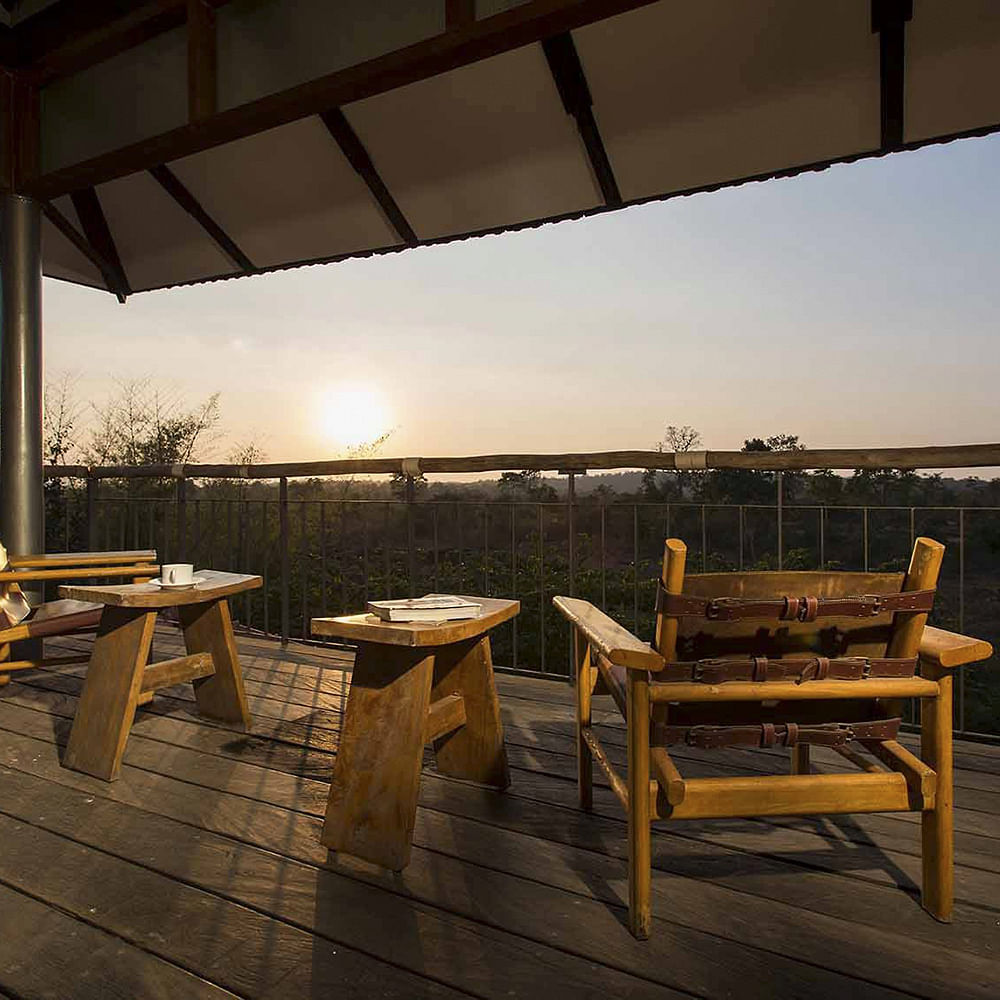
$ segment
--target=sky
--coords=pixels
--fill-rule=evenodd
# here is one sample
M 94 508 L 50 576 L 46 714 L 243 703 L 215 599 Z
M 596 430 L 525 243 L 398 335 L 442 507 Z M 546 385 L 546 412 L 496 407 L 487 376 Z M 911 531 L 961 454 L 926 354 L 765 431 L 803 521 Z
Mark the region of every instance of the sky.
M 380 453 L 387 456 L 589 451 L 653 448 L 668 424 L 694 426 L 708 449 L 739 448 L 746 437 L 791 432 L 812 448 L 974 443 L 998 440 L 1000 354 L 1000 137 L 961 141 L 804 175 L 661 202 L 528 231 L 224 282 L 135 295 L 123 307 L 109 294 L 45 279 L 44 308 L 46 380 L 71 375 L 80 401 L 106 399 L 116 380 L 146 377 L 193 406 L 215 391 L 221 393 L 222 435 L 199 459 L 225 461 L 236 444 L 254 441 L 271 462 L 340 458 L 359 442 L 391 432 Z

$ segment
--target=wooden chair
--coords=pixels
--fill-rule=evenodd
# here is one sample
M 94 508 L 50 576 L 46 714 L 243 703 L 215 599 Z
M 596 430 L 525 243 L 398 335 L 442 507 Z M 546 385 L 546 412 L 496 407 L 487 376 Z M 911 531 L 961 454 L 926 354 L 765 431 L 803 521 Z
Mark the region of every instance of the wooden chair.
M 5 569 L 0 572 L 0 586 L 5 593 L 20 594 L 23 585 L 127 577 L 138 583 L 148 581 L 157 574 L 156 551 L 151 550 L 69 553 L 11 556 Z M 102 605 L 69 600 L 56 600 L 43 603 L 32 609 L 28 617 L 20 622 L 9 626 L 7 616 L 0 615 L 0 686 L 9 683 L 11 672 L 49 666 L 87 663 L 89 654 L 30 658 L 10 660 L 12 643 L 28 640 L 93 632 L 97 628 L 103 609 Z
M 656 636 L 651 648 L 586 601 L 556 596 L 553 603 L 574 626 L 578 711 L 578 777 L 581 808 L 592 808 L 592 760 L 599 762 L 628 815 L 630 931 L 638 938 L 648 937 L 651 924 L 651 822 L 655 820 L 901 811 L 922 812 L 923 907 L 938 920 L 950 921 L 953 901 L 952 686 L 953 668 L 990 657 L 990 643 L 925 626 L 945 547 L 932 539 L 918 538 L 906 573 L 762 572 L 685 575 L 686 546 L 680 540 L 667 539 L 657 602 Z M 696 746 L 789 746 L 792 772 L 787 776 L 683 778 L 666 747 L 680 743 Z M 596 690 L 612 695 L 627 721 L 627 779 L 614 771 L 591 725 L 591 697 Z M 919 757 L 896 740 L 904 698 L 921 699 L 921 748 Z M 860 769 L 857 773 L 812 774 L 809 759 L 810 745 L 827 745 Z

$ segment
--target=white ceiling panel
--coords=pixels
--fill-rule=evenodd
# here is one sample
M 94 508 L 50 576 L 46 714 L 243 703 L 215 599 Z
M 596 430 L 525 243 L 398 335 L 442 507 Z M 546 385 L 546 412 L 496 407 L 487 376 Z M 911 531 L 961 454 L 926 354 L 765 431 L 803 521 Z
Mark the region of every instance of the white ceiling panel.
M 915 0 L 913 17 L 906 27 L 905 84 L 905 141 L 915 141 L 1000 123 L 1000 4 L 995 0 Z
M 43 215 L 41 238 L 43 273 L 48 276 L 103 289 L 105 285 L 99 270 L 47 219 Z
M 532 45 L 347 106 L 345 113 L 368 150 L 381 176 L 419 237 L 427 239 L 502 226 L 587 209 L 600 203 L 600 196 L 573 120 L 565 113 L 540 45 Z
M 698 4 L 658 3 L 573 32 L 595 104 L 594 113 L 625 200 L 653 196 L 875 149 L 880 137 L 878 37 L 871 32 L 869 0 L 842 0 L 834 4 L 803 3 L 799 0 L 702 0 Z
M 315 116 L 172 163 L 171 168 L 216 221 L 258 267 L 357 252 L 400 244 L 400 237 L 389 224 L 360 176 L 354 171 L 321 121 Z
M 140 172 L 98 187 L 97 193 L 126 275 L 133 291 L 237 272 L 236 266 L 225 256 L 199 224 L 171 198 L 149 174 Z

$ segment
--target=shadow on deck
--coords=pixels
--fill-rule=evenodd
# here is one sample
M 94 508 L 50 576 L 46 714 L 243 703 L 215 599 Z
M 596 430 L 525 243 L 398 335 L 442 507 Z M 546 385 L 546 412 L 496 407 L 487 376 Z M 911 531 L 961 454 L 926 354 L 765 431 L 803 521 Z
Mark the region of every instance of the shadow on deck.
M 238 640 L 254 718 L 252 735 L 233 733 L 196 717 L 189 685 L 159 695 L 137 715 L 120 780 L 109 785 L 58 766 L 80 690 L 83 667 L 23 674 L 0 691 L 0 992 L 19 997 L 546 997 L 810 997 L 995 997 L 1000 979 L 1000 748 L 964 743 L 956 747 L 956 921 L 948 927 L 936 923 L 918 907 L 919 821 L 908 814 L 809 819 L 723 820 L 660 826 L 654 836 L 654 924 L 652 940 L 638 944 L 625 930 L 625 818 L 607 786 L 597 787 L 593 816 L 576 810 L 572 689 L 549 680 L 499 677 L 513 786 L 502 794 L 436 775 L 429 756 L 422 780 L 412 862 L 401 875 L 327 855 L 318 838 L 351 666 L 348 654 L 243 637 Z M 786 772 L 782 752 L 690 751 L 681 765 L 687 774 L 735 773 Z M 604 741 L 624 764 L 624 733 L 615 714 L 605 713 Z M 177 633 L 157 633 L 156 656 L 177 655 Z M 824 768 L 838 769 L 838 758 L 815 753 Z

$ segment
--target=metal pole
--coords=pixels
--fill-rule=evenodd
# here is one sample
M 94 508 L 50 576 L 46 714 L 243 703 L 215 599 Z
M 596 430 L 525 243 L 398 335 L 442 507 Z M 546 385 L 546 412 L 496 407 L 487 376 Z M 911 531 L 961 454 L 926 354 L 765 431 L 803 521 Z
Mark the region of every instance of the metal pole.
M 777 505 L 777 566 L 778 570 L 783 569 L 783 473 L 779 470 L 776 475 Z
M 0 338 L 0 537 L 12 555 L 44 552 L 42 429 L 43 371 L 41 309 L 40 203 L 19 195 L 4 194 L 0 211 L 0 249 L 2 293 L 2 327 Z M 29 598 L 40 599 L 40 590 L 30 589 Z
M 288 482 L 286 477 L 279 477 L 279 533 L 280 555 L 280 597 L 281 639 L 282 646 L 288 644 L 290 633 L 290 601 L 289 588 L 290 578 L 288 506 Z
M 571 597 L 576 595 L 576 551 L 575 544 L 576 540 L 575 509 L 575 472 L 569 471 L 567 477 L 567 531 L 568 553 L 568 592 Z M 570 678 L 575 675 L 575 657 L 572 626 L 569 630 L 569 664 L 568 671 Z
M 188 551 L 187 540 L 187 480 L 183 475 L 175 480 L 175 489 L 176 517 L 175 521 L 176 531 L 176 557 L 181 561 L 186 560 Z
M 86 483 L 87 527 L 87 548 L 92 551 L 98 549 L 97 507 L 99 480 L 89 474 Z M 153 547 L 153 538 L 151 532 L 148 546 Z
M 576 592 L 575 586 L 576 580 L 576 545 L 575 506 L 576 502 L 575 485 L 575 473 L 571 471 L 567 476 L 567 526 L 568 548 L 568 591 L 570 596 L 575 596 Z M 572 658 L 573 654 L 571 649 L 570 655 L 572 664 Z
M 415 493 L 415 478 L 408 474 L 405 478 L 405 492 L 407 539 L 408 569 L 408 596 L 413 599 L 416 595 L 416 558 L 414 509 Z

